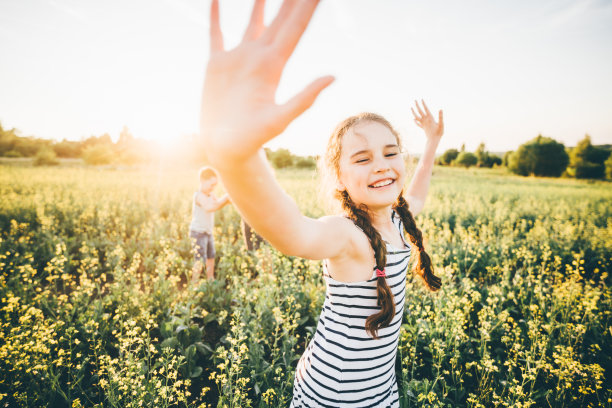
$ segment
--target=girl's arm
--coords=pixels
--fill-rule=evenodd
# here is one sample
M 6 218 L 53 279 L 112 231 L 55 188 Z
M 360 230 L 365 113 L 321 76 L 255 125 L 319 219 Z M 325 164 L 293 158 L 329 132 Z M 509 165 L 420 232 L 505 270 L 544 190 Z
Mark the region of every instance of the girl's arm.
M 423 108 L 415 101 L 418 114 L 411 108 L 416 124 L 424 130 L 427 138 L 425 150 L 418 163 L 414 174 L 406 195 L 411 213 L 416 216 L 424 207 L 430 183 L 432 173 L 436 150 L 444 131 L 443 114 L 442 110 L 439 111 L 439 121 L 436 123 L 425 102 L 422 100 Z
M 301 214 L 295 202 L 280 188 L 263 153 L 262 145 L 277 136 L 297 117 L 312 105 L 319 93 L 333 81 L 332 77 L 319 78 L 284 104 L 276 104 L 275 95 L 284 67 L 307 26 L 319 2 L 314 0 L 284 1 L 277 16 L 268 27 L 263 25 L 264 0 L 256 0 L 249 25 L 242 41 L 237 47 L 229 51 L 224 51 L 222 34 L 219 25 L 219 9 L 217 0 L 213 0 L 211 8 L 211 51 L 204 82 L 201 119 L 201 134 L 210 163 L 218 171 L 225 189 L 243 217 L 262 237 L 284 253 L 314 259 L 333 258 L 345 253 L 352 244 L 350 224 L 340 217 L 329 217 L 318 220 L 307 218 Z

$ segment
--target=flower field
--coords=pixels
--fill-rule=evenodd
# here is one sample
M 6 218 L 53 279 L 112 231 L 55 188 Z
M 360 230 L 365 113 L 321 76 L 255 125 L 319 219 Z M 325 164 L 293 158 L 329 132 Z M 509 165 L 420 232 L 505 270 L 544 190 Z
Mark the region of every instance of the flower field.
M 78 167 L 37 168 L 0 165 L 0 407 L 286 407 L 291 397 L 295 365 L 314 330 L 325 294 L 320 262 L 287 257 L 266 246 L 249 253 L 242 238 L 239 215 L 230 205 L 216 214 L 217 281 L 188 285 L 193 259 L 188 234 L 192 194 L 197 185 L 197 171 L 153 169 L 98 169 Z M 402 407 L 607 407 L 612 405 L 612 293 L 610 289 L 612 262 L 612 185 L 564 179 L 517 178 L 496 170 L 435 169 L 426 210 L 416 218 L 444 287 L 434 295 L 425 290 L 419 278 L 409 278 L 405 312 L 396 367 Z M 317 217 L 324 214 L 313 172 L 287 169 L 278 173 L 279 180 L 306 215 Z

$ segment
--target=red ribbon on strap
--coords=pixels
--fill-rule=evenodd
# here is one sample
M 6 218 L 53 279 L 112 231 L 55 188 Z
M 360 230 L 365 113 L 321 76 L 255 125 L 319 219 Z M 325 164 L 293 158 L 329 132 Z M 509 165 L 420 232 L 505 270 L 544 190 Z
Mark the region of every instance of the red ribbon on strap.
M 376 276 L 379 277 L 386 277 L 385 270 L 386 269 L 380 270 L 381 269 L 376 269 Z

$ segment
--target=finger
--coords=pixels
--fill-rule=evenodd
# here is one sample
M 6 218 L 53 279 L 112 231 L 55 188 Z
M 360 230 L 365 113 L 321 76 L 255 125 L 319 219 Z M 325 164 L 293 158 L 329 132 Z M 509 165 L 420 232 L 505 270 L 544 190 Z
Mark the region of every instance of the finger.
M 211 6 L 210 17 L 210 42 L 211 52 L 218 51 L 223 51 L 224 46 L 223 43 L 223 37 L 219 21 L 219 7 L 218 0 L 212 0 Z
M 422 128 L 424 126 L 419 121 L 415 119 L 414 121 L 417 125 L 417 126 Z
M 417 115 L 412 107 L 411 106 L 411 110 L 413 115 L 415 119 L 415 121 L 420 119 L 418 115 Z
M 421 101 L 427 115 L 430 116 L 431 116 L 431 114 L 424 100 L 422 99 Z
M 418 103 L 419 102 L 415 100 L 415 104 L 419 113 L 421 116 L 425 116 L 424 112 L 423 112 Z
M 278 32 L 274 40 L 274 42 L 279 48 L 282 54 L 287 58 L 291 55 L 296 46 L 308 25 L 319 2 L 318 0 L 299 0 L 297 4 L 293 9 L 288 17 L 283 23 Z
M 439 128 L 441 133 L 445 132 L 444 131 L 443 111 L 441 109 L 439 112 Z
M 309 108 L 314 102 L 321 91 L 330 85 L 335 79 L 333 76 L 325 76 L 314 81 L 303 90 L 288 101 L 283 105 L 279 106 L 280 110 L 281 121 L 283 122 L 283 129 L 296 118 Z
M 248 26 L 243 37 L 243 40 L 254 40 L 258 38 L 261 34 L 265 28 L 264 25 L 264 18 L 265 0 L 255 0 L 252 12 L 250 21 Z
M 262 38 L 265 43 L 272 43 L 276 37 L 279 31 L 283 24 L 287 19 L 296 4 L 296 0 L 285 0 L 282 5 L 277 15 L 264 33 L 263 32 Z

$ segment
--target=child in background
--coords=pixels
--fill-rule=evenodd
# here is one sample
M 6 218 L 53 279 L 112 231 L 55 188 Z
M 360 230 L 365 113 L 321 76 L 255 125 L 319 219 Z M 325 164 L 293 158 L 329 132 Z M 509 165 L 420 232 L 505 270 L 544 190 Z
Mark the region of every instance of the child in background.
M 369 113 L 353 116 L 340 123 L 329 140 L 323 161 L 335 197 L 342 206 L 343 213 L 315 219 L 304 216 L 296 204 L 281 188 L 267 162 L 262 147 L 268 141 L 279 135 L 290 123 L 312 105 L 319 93 L 333 81 L 333 77 L 321 77 L 282 105 L 274 99 L 285 66 L 317 6 L 317 0 L 284 1 L 276 18 L 268 25 L 264 25 L 264 0 L 256 0 L 251 18 L 242 42 L 230 51 L 225 51 L 219 23 L 218 0 L 213 0 L 211 10 L 211 50 L 203 88 L 201 132 L 211 165 L 218 171 L 225 188 L 247 223 L 269 243 L 285 254 L 323 261 L 323 275 L 326 285 L 326 296 L 316 330 L 297 365 L 291 407 L 400 407 L 395 362 L 404 307 L 407 271 L 410 256 L 416 257 L 415 270 L 430 290 L 439 290 L 442 281 L 434 274 L 430 257 L 425 251 L 423 237 L 413 217 L 423 209 L 430 182 L 435 152 L 443 133 L 442 111 L 436 121 L 424 102 L 415 105 L 414 120 L 425 132 L 427 143 L 409 186 L 404 193 L 406 173 L 399 136 L 388 121 L 379 115 Z M 404 231 L 412 245 L 406 243 Z
M 203 167 L 199 172 L 200 188 L 193 194 L 192 215 L 192 219 L 190 225 L 190 235 L 196 251 L 196 260 L 192 272 L 192 283 L 197 285 L 203 266 L 203 262 L 205 262 L 207 279 L 214 280 L 215 256 L 215 251 L 213 235 L 214 219 L 214 212 L 220 209 L 224 206 L 229 203 L 229 197 L 226 193 L 221 199 L 217 199 L 212 193 L 217 183 L 217 176 L 213 169 L 208 167 Z

